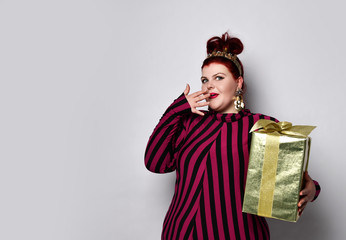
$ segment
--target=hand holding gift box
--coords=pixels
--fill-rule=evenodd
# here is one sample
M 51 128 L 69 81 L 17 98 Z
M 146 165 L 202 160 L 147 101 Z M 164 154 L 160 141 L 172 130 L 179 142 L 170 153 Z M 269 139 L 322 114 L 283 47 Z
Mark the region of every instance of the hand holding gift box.
M 288 221 L 297 221 L 299 217 L 298 205 L 300 193 L 304 179 L 311 185 L 308 174 L 303 179 L 303 173 L 307 170 L 310 146 L 310 139 L 308 136 L 315 126 L 293 126 L 288 122 L 281 122 L 277 123 L 273 121 L 261 119 L 253 127 L 250 132 L 252 132 L 252 139 L 246 185 L 243 206 L 243 212 L 254 214 L 261 216 L 275 218 Z M 305 201 L 310 199 L 302 199 L 302 210 L 305 206 Z
M 318 194 L 316 188 L 316 183 L 318 188 L 320 187 L 317 182 L 316 182 L 308 175 L 308 171 L 305 171 L 304 174 L 303 184 L 303 188 L 300 192 L 300 199 L 298 204 L 298 208 L 299 216 L 301 215 L 308 202 L 314 201 Z

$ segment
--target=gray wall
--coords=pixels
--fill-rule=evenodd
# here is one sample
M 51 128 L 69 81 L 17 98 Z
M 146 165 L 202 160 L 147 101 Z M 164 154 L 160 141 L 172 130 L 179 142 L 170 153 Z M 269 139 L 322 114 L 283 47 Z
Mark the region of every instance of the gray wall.
M 242 40 L 245 46 L 244 54 L 240 55 L 246 70 L 245 80 L 248 86 L 246 100 L 252 111 L 264 113 L 297 124 L 309 124 L 318 126 L 311 135 L 313 141 L 309 174 L 321 183 L 322 191 L 318 201 L 308 206 L 303 216 L 296 224 L 273 220 L 269 221 L 273 239 L 343 239 L 346 234 L 345 222 L 345 127 L 345 67 L 346 45 L 344 1 L 281 0 L 255 1 L 200 1 L 140 1 L 74 0 L 34 1 L 0 1 L 0 147 L 0 239 L 70 240 L 159 239 L 163 220 L 173 193 L 175 173 L 164 175 L 152 174 L 145 169 L 143 157 L 148 138 L 166 108 L 184 89 L 189 82 L 194 92 L 200 89 L 200 66 L 205 56 L 205 44 L 207 39 L 228 30 Z

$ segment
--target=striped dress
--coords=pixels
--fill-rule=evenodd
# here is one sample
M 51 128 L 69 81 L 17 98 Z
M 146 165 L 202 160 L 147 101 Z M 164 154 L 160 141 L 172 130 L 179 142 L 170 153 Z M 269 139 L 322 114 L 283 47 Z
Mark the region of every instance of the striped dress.
M 151 172 L 164 173 L 176 170 L 176 179 L 174 195 L 163 224 L 162 239 L 209 239 L 270 239 L 269 229 L 265 218 L 250 214 L 242 213 L 242 206 L 248 163 L 251 138 L 250 129 L 258 119 L 276 119 L 260 114 L 253 114 L 248 110 L 244 110 L 236 114 L 224 114 L 211 111 L 205 113 L 205 117 L 193 113 L 183 93 L 182 95 L 173 102 L 163 115 L 150 138 L 145 153 L 145 165 Z

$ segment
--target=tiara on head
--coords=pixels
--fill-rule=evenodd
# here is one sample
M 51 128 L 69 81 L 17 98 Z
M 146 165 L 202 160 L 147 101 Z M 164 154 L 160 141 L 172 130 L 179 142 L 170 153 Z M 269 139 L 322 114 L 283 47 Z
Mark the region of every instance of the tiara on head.
M 236 66 L 237 67 L 240 74 L 240 76 L 242 76 L 242 72 L 241 65 L 238 60 L 237 55 L 229 53 L 226 52 L 227 49 L 224 50 L 226 51 L 213 51 L 213 52 L 208 54 L 207 57 L 207 58 L 214 57 L 223 57 L 228 59 L 232 61 Z

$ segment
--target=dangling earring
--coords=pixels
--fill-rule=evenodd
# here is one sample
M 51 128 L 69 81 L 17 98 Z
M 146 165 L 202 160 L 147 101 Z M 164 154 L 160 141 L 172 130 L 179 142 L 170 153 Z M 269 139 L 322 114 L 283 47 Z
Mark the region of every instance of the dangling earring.
M 243 101 L 243 95 L 242 97 L 243 92 L 242 89 L 238 88 L 235 93 L 235 98 L 234 105 L 236 110 L 239 111 L 243 110 L 245 106 L 244 102 Z

